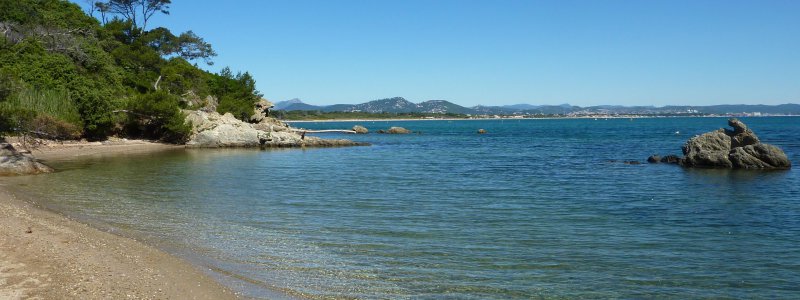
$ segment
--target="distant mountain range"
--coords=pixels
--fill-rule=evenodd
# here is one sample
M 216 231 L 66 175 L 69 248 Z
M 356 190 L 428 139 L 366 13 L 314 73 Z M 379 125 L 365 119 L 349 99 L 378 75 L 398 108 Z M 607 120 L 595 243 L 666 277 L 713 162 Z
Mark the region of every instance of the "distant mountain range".
M 722 105 L 700 106 L 666 106 L 662 107 L 648 106 L 621 106 L 607 105 L 583 107 L 566 104 L 558 105 L 537 105 L 523 104 L 500 106 L 484 106 L 464 107 L 445 100 L 430 100 L 419 103 L 413 103 L 401 97 L 381 99 L 359 104 L 340 104 L 325 106 L 319 106 L 307 104 L 298 99 L 276 102 L 274 109 L 287 111 L 302 110 L 309 110 L 327 112 L 412 113 L 448 113 L 478 115 L 546 114 L 559 114 L 563 115 L 576 114 L 734 114 L 751 113 L 774 114 L 789 114 L 796 115 L 800 114 L 800 104 L 762 105 Z

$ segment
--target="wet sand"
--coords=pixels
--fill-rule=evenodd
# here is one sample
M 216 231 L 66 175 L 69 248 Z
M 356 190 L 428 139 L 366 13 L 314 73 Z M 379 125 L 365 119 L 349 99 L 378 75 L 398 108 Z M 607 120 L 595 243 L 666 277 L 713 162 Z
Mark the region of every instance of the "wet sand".
M 105 232 L 68 218 L 36 207 L 34 199 L 21 199 L 25 195 L 12 191 L 0 176 L 0 299 L 236 299 L 235 294 L 190 263 L 132 239 Z M 32 151 L 35 156 L 43 161 L 73 158 L 92 155 L 113 155 L 178 149 L 184 147 L 139 141 L 126 141 L 117 143 L 86 143 L 44 146 Z

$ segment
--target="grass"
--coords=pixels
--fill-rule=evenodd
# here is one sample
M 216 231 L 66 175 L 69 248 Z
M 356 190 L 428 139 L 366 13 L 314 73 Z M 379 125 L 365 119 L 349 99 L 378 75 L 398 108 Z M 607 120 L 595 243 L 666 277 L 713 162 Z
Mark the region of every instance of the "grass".
M 16 110 L 25 110 L 35 112 L 36 115 L 46 115 L 76 125 L 81 125 L 81 120 L 80 115 L 76 106 L 66 90 L 41 90 L 25 89 L 9 97 L 6 101 L 0 102 L 0 109 L 4 108 L 11 111 Z

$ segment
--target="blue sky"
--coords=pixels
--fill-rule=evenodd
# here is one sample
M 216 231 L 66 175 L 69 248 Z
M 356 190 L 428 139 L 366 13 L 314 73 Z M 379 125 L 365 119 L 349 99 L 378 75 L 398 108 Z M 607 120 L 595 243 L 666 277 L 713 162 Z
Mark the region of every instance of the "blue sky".
M 549 104 L 598 105 L 656 105 L 767 104 L 800 103 L 800 1 L 528 1 L 366 0 L 288 1 L 239 0 L 235 1 L 173 0 L 170 16 L 156 16 L 148 27 L 163 26 L 175 32 L 191 30 L 207 40 L 219 54 L 213 67 L 203 67 L 215 72 L 226 65 L 235 71 L 249 71 L 257 81 L 258 89 L 273 102 L 295 98 L 314 104 L 359 103 L 398 95 L 415 102 L 439 98 L 463 105 Z

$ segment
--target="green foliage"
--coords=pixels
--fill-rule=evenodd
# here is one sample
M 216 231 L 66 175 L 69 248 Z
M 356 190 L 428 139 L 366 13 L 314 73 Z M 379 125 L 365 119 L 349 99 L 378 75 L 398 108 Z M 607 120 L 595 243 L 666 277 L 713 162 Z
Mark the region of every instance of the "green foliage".
M 47 115 L 73 124 L 77 126 L 81 124 L 81 120 L 80 115 L 74 103 L 71 99 L 68 92 L 64 90 L 43 90 L 45 91 L 27 89 L 10 97 L 5 101 L 0 103 L 0 105 L 8 108 L 22 108 L 33 111 L 38 115 Z
M 184 139 L 188 129 L 179 110 L 179 96 L 190 92 L 200 97 L 215 95 L 220 101 L 220 112 L 231 112 L 245 121 L 252 112 L 253 105 L 261 96 L 255 89 L 255 82 L 249 73 L 233 75 L 227 67 L 219 76 L 200 69 L 188 61 L 202 59 L 210 64 L 210 58 L 216 55 L 210 44 L 189 30 L 177 36 L 164 27 L 147 31 L 143 28 L 147 18 L 157 13 L 168 14 L 170 0 L 129 1 L 101 1 L 103 25 L 83 12 L 78 5 L 65 0 L 0 0 L 0 22 L 9 30 L 0 35 L 0 133 L 39 128 L 63 137 L 81 130 L 82 136 L 92 139 L 102 139 L 114 133 L 177 141 Z M 120 114 L 113 111 L 127 110 L 139 114 Z M 109 22 L 105 16 L 114 16 Z
M 164 91 L 158 91 L 137 96 L 131 99 L 128 105 L 128 121 L 126 125 L 126 130 L 130 135 L 173 142 L 184 142 L 188 136 L 191 128 L 188 124 L 185 124 L 185 117 L 178 108 L 180 101 L 179 97 L 168 93 Z
M 162 67 L 161 72 L 162 79 L 160 85 L 161 88 L 176 94 L 182 94 L 191 91 L 200 97 L 204 97 L 209 94 L 208 81 L 209 74 L 193 66 L 182 58 L 177 57 L 171 59 Z
M 31 24 L 39 25 L 47 27 L 52 27 L 73 29 L 78 28 L 88 28 L 95 29 L 99 25 L 97 20 L 85 14 L 77 4 L 68 1 L 56 0 L 0 0 L 0 20 L 5 21 L 9 21 L 24 25 Z
M 4 106 L 0 106 L 0 137 L 8 134 L 27 130 L 36 116 L 35 112 L 23 108 Z
M 212 77 L 209 84 L 212 94 L 217 95 L 219 99 L 219 104 L 216 110 L 222 114 L 229 112 L 242 121 L 248 121 L 253 112 L 253 108 L 255 104 L 263 95 L 258 92 L 255 88 L 255 81 L 248 72 L 235 74 L 235 77 L 227 66 L 219 74 Z
M 147 22 L 155 13 L 159 12 L 169 15 L 169 5 L 171 4 L 171 0 L 110 0 L 101 5 L 101 7 L 107 7 L 108 12 L 115 13 L 124 16 L 127 20 L 131 22 L 133 27 L 138 27 L 138 23 L 142 25 L 141 28 L 146 28 Z
M 82 120 L 75 104 L 66 90 L 39 90 L 22 87 L 10 80 L 2 80 L 7 85 L 12 85 L 11 93 L 0 102 L 0 134 L 15 132 L 22 134 L 32 134 L 47 138 L 62 139 L 75 138 L 81 135 Z
M 163 56 L 177 55 L 182 58 L 189 60 L 203 59 L 209 65 L 213 64 L 210 58 L 217 55 L 209 43 L 205 42 L 202 38 L 193 33 L 191 30 L 176 36 L 167 29 L 162 27 L 159 27 L 144 33 L 139 39 L 141 43 L 148 45 L 152 48 L 157 51 Z

